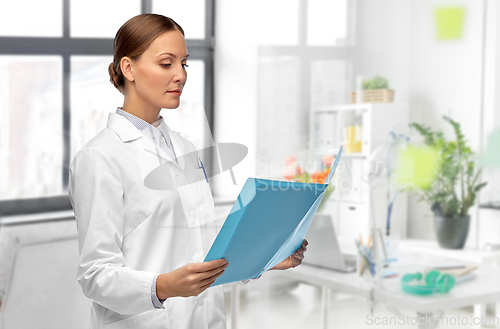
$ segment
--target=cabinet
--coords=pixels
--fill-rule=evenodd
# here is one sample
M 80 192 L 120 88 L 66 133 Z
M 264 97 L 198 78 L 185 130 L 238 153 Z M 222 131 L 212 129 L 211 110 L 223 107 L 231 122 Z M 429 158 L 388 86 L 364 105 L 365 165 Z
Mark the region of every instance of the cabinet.
M 314 150 L 314 158 L 316 163 L 320 163 L 323 155 L 328 154 L 336 154 L 341 145 L 344 146 L 342 157 L 334 177 L 335 190 L 328 200 L 328 204 L 324 211 L 332 216 L 337 233 L 340 237 L 353 238 L 361 234 L 366 238 L 370 235 L 372 224 L 371 215 L 376 219 L 377 226 L 385 233 L 388 201 L 388 187 L 390 199 L 395 194 L 395 187 L 387 182 L 387 170 L 391 169 L 387 162 L 388 156 L 395 157 L 394 150 L 390 145 L 393 139 L 389 133 L 393 132 L 397 135 L 408 135 L 409 111 L 409 104 L 387 103 L 363 103 L 316 108 L 311 112 L 310 143 L 310 149 Z M 398 193 L 393 208 L 391 219 L 391 233 L 398 233 L 402 239 L 406 236 L 407 208 L 407 193 Z M 358 140 L 358 147 L 345 147 L 353 145 L 352 139 Z

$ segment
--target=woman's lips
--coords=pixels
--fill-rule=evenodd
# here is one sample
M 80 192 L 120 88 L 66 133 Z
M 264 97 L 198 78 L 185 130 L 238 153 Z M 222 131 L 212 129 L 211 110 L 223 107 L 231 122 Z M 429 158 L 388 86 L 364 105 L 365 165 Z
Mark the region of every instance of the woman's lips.
M 172 91 L 167 91 L 167 93 L 168 93 L 179 96 L 181 95 L 181 90 L 170 90 Z

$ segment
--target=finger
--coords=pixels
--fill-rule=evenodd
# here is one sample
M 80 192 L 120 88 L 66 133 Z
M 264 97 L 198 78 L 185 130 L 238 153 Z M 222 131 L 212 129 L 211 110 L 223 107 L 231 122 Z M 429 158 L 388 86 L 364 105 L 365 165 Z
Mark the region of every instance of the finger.
M 299 259 L 296 257 L 291 257 L 292 267 L 295 267 L 301 264 L 302 260 L 303 259 Z
M 305 247 L 309 244 L 307 240 L 305 238 L 302 244 L 303 247 Z
M 215 281 L 215 280 L 212 281 L 206 284 L 201 287 L 200 286 L 201 291 L 200 293 L 202 292 L 211 286 Z
M 228 262 L 224 259 L 219 259 L 217 260 L 213 260 L 213 261 L 197 263 L 193 264 L 194 271 L 197 272 L 202 273 L 200 272 L 205 272 L 225 266 Z
M 302 260 L 304 258 L 304 254 L 302 253 L 294 253 L 292 256 L 300 260 Z
M 205 278 L 201 280 L 200 280 L 199 284 L 202 286 L 206 285 L 209 282 L 213 282 L 224 273 L 224 269 L 223 271 L 217 273 L 209 277 Z
M 197 273 L 199 281 L 206 280 L 204 279 L 210 278 L 219 274 L 224 271 L 226 267 L 222 266 L 206 272 L 198 273 Z
M 199 283 L 201 284 L 200 289 L 202 289 L 204 290 L 213 284 L 224 272 L 222 272 L 218 274 L 206 279 Z
M 306 250 L 299 250 L 301 249 L 297 250 L 292 254 L 296 255 L 301 254 L 303 255 L 304 254 Z
M 302 247 L 299 248 L 295 251 L 297 252 L 304 253 L 307 249 L 308 248 Z

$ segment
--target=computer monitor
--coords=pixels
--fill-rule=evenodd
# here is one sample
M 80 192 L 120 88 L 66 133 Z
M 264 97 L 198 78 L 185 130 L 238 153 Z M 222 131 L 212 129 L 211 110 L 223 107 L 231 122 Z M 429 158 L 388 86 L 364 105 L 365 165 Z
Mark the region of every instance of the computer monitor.
M 326 268 L 342 272 L 352 272 L 356 270 L 355 260 L 351 259 L 346 260 L 341 251 L 336 233 L 334 227 L 331 216 L 326 214 L 316 214 L 313 220 L 306 236 L 306 239 L 309 243 L 302 263 L 306 264 Z

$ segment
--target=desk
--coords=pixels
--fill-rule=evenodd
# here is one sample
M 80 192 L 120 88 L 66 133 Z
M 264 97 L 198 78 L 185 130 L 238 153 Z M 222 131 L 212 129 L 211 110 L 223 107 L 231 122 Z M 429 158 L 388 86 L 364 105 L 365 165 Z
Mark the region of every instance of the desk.
M 382 302 L 413 310 L 423 315 L 445 310 L 474 305 L 474 316 L 479 317 L 484 316 L 486 310 L 481 304 L 490 303 L 496 303 L 496 316 L 500 318 L 500 267 L 491 265 L 496 262 L 500 262 L 500 251 L 485 251 L 469 249 L 459 250 L 448 250 L 439 248 L 435 241 L 412 240 L 401 240 L 400 245 L 401 255 L 409 254 L 408 253 L 441 258 L 447 258 L 480 265 L 479 269 L 475 271 L 477 277 L 472 281 L 463 283 L 454 288 L 449 294 L 439 295 L 428 297 L 419 297 L 406 294 L 401 291 L 400 282 L 401 275 L 396 278 L 383 280 L 383 286 L 373 289 L 371 285 L 366 282 L 360 281 L 355 273 L 343 273 L 303 264 L 294 269 L 282 271 L 282 274 L 298 281 L 317 286 L 322 287 L 322 314 L 321 318 L 322 328 L 328 328 L 328 311 L 331 291 L 363 297 L 374 302 Z M 351 240 L 339 238 L 339 243 L 343 253 L 355 255 L 355 247 Z M 237 328 L 237 321 L 238 305 L 233 305 L 232 309 L 233 319 L 233 328 Z M 233 285 L 233 300 L 238 301 L 238 286 Z M 402 273 L 409 267 L 400 267 L 395 270 Z
M 483 264 L 487 264 L 500 263 L 500 251 L 479 250 L 472 248 L 466 248 L 458 250 L 446 249 L 440 248 L 437 241 L 412 239 L 402 239 L 400 242 L 400 251 L 402 255 L 412 253 L 416 254 L 442 258 L 446 258 L 461 261 L 466 263 Z M 356 248 L 352 239 L 342 237 L 338 237 L 339 245 L 342 251 L 342 253 L 354 257 L 356 256 Z
M 437 241 L 410 239 L 401 240 L 400 247 L 402 253 L 410 253 L 422 255 L 430 255 L 437 257 L 451 259 L 466 263 L 479 265 L 486 264 L 500 264 L 500 251 L 482 250 L 467 247 L 463 249 L 459 250 L 444 249 L 439 247 Z M 481 317 L 485 315 L 486 311 L 486 306 L 478 303 L 474 305 L 474 316 Z M 500 318 L 500 303 L 498 298 L 495 304 L 495 316 Z
M 335 292 L 351 294 L 357 296 L 363 297 L 369 300 L 373 300 L 373 291 L 371 283 L 360 281 L 356 273 L 344 273 L 321 268 L 304 264 L 301 265 L 293 269 L 282 271 L 283 274 L 291 278 L 301 282 L 321 287 L 322 289 L 321 325 L 322 329 L 328 328 L 328 313 L 331 291 L 334 290 Z
M 480 250 L 468 247 L 459 250 L 445 249 L 439 247 L 437 241 L 412 239 L 404 239 L 400 241 L 400 253 L 403 258 L 409 255 L 416 255 L 423 258 L 431 257 L 432 258 L 444 258 L 454 260 L 465 263 L 479 265 L 500 263 L 500 251 Z M 356 251 L 351 239 L 349 239 L 338 237 L 340 247 L 343 253 L 355 257 Z M 484 316 L 486 308 L 480 304 L 474 304 L 474 315 L 479 317 Z M 500 317 L 500 302 L 495 302 L 495 316 Z
M 440 311 L 480 304 L 500 301 L 500 267 L 491 265 L 482 265 L 476 272 L 476 279 L 456 286 L 450 293 L 430 296 L 415 296 L 402 292 L 400 285 L 401 276 L 391 279 L 382 279 L 382 286 L 374 287 L 360 280 L 355 273 L 342 273 L 303 264 L 294 269 L 283 271 L 283 274 L 302 282 L 322 287 L 323 296 L 322 315 L 322 328 L 328 328 L 327 316 L 329 295 L 331 290 L 338 292 L 364 297 L 373 301 L 387 303 L 393 306 L 401 307 L 413 310 L 422 316 Z M 401 267 L 400 272 L 406 272 Z
M 500 251 L 479 250 L 472 248 L 465 248 L 460 250 L 444 249 L 439 247 L 437 241 L 410 239 L 405 239 L 400 242 L 400 247 L 402 252 L 410 252 L 423 253 L 435 256 L 457 260 L 469 263 L 484 264 L 500 263 Z
M 500 301 L 500 267 L 492 265 L 482 265 L 474 272 L 477 277 L 473 280 L 456 285 L 449 293 L 441 294 L 424 297 L 411 295 L 403 292 L 400 285 L 400 278 L 383 279 L 383 287 L 375 289 L 374 294 L 375 300 L 385 302 L 399 307 L 411 309 L 420 313 L 430 313 L 439 310 L 443 310 L 459 308 L 478 304 L 489 303 Z

